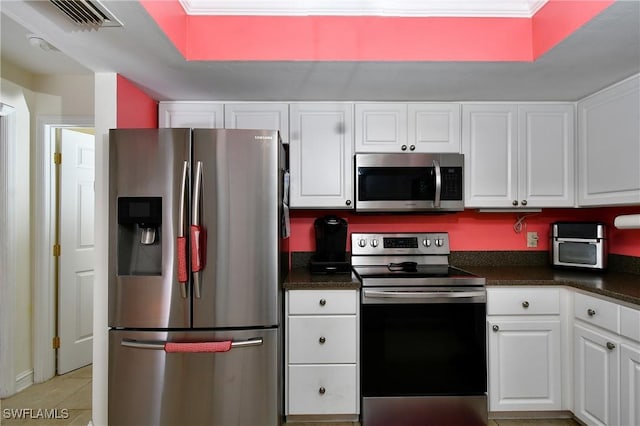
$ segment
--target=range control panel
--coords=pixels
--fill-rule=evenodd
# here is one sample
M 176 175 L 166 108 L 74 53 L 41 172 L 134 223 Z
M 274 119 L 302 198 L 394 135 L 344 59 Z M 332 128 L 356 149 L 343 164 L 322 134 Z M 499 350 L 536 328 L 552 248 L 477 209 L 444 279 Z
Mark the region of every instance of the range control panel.
M 394 255 L 398 254 L 417 255 L 450 255 L 449 238 L 448 233 L 444 232 L 431 232 L 427 233 L 351 233 L 351 250 L 352 256 L 363 255 Z

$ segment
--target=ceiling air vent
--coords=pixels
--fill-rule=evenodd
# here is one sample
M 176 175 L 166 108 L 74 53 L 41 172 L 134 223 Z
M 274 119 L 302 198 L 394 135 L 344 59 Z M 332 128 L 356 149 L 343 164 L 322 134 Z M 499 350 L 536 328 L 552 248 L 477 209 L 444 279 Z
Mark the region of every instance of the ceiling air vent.
M 48 0 L 77 25 L 87 28 L 112 27 L 122 27 L 121 22 L 116 18 L 103 6 L 97 0 Z

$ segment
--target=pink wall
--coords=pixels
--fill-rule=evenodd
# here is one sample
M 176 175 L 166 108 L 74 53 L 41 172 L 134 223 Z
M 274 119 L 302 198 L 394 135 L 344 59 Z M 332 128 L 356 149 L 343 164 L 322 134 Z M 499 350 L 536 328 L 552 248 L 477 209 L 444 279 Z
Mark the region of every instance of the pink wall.
M 257 61 L 280 60 L 359 61 L 534 61 L 581 26 L 612 4 L 615 0 L 551 0 L 532 18 L 448 17 L 317 16 L 236 16 L 186 15 L 178 1 L 139 0 L 186 60 L 240 60 Z
M 396 232 L 437 231 L 449 232 L 452 251 L 485 251 L 538 250 L 545 251 L 549 249 L 549 232 L 550 224 L 556 221 L 602 221 L 608 225 L 610 248 L 610 253 L 640 257 L 640 230 L 618 230 L 613 227 L 613 219 L 620 214 L 640 213 L 640 207 L 622 207 L 618 208 L 561 209 L 544 210 L 540 213 L 528 214 L 521 234 L 514 233 L 513 226 L 519 216 L 513 213 L 481 213 L 469 210 L 460 213 L 436 215 L 363 215 L 343 211 L 295 210 L 291 212 L 291 251 L 315 251 L 315 245 L 313 223 L 316 218 L 331 213 L 347 219 L 349 225 L 348 232 Z M 526 248 L 526 231 L 537 231 L 539 236 L 538 248 Z
M 158 102 L 153 99 L 131 82 L 118 74 L 117 79 L 117 128 L 158 128 Z

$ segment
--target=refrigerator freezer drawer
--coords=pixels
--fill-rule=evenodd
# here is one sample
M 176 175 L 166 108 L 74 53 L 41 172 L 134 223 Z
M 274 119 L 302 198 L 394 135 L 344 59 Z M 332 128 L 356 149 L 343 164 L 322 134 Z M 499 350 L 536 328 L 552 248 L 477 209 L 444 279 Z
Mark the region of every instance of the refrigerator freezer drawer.
M 108 417 L 110 425 L 181 425 L 248 425 L 278 425 L 281 417 L 281 371 L 278 357 L 279 329 L 257 329 L 253 330 L 160 332 L 146 331 L 111 330 L 109 336 L 109 376 Z M 225 352 L 188 352 L 201 350 Z M 193 345 L 182 345 L 178 343 L 196 343 Z M 165 349 L 165 341 L 172 344 Z

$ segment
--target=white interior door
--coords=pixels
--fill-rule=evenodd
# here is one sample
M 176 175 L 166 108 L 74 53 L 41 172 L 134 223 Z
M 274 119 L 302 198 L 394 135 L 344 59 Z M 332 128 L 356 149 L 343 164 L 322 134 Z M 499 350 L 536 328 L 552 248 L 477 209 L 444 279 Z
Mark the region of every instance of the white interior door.
M 57 361 L 58 375 L 92 363 L 94 260 L 94 136 L 69 129 L 62 129 L 62 164 L 60 168 L 60 207 L 59 211 L 60 241 L 58 310 L 58 333 L 60 340 Z

